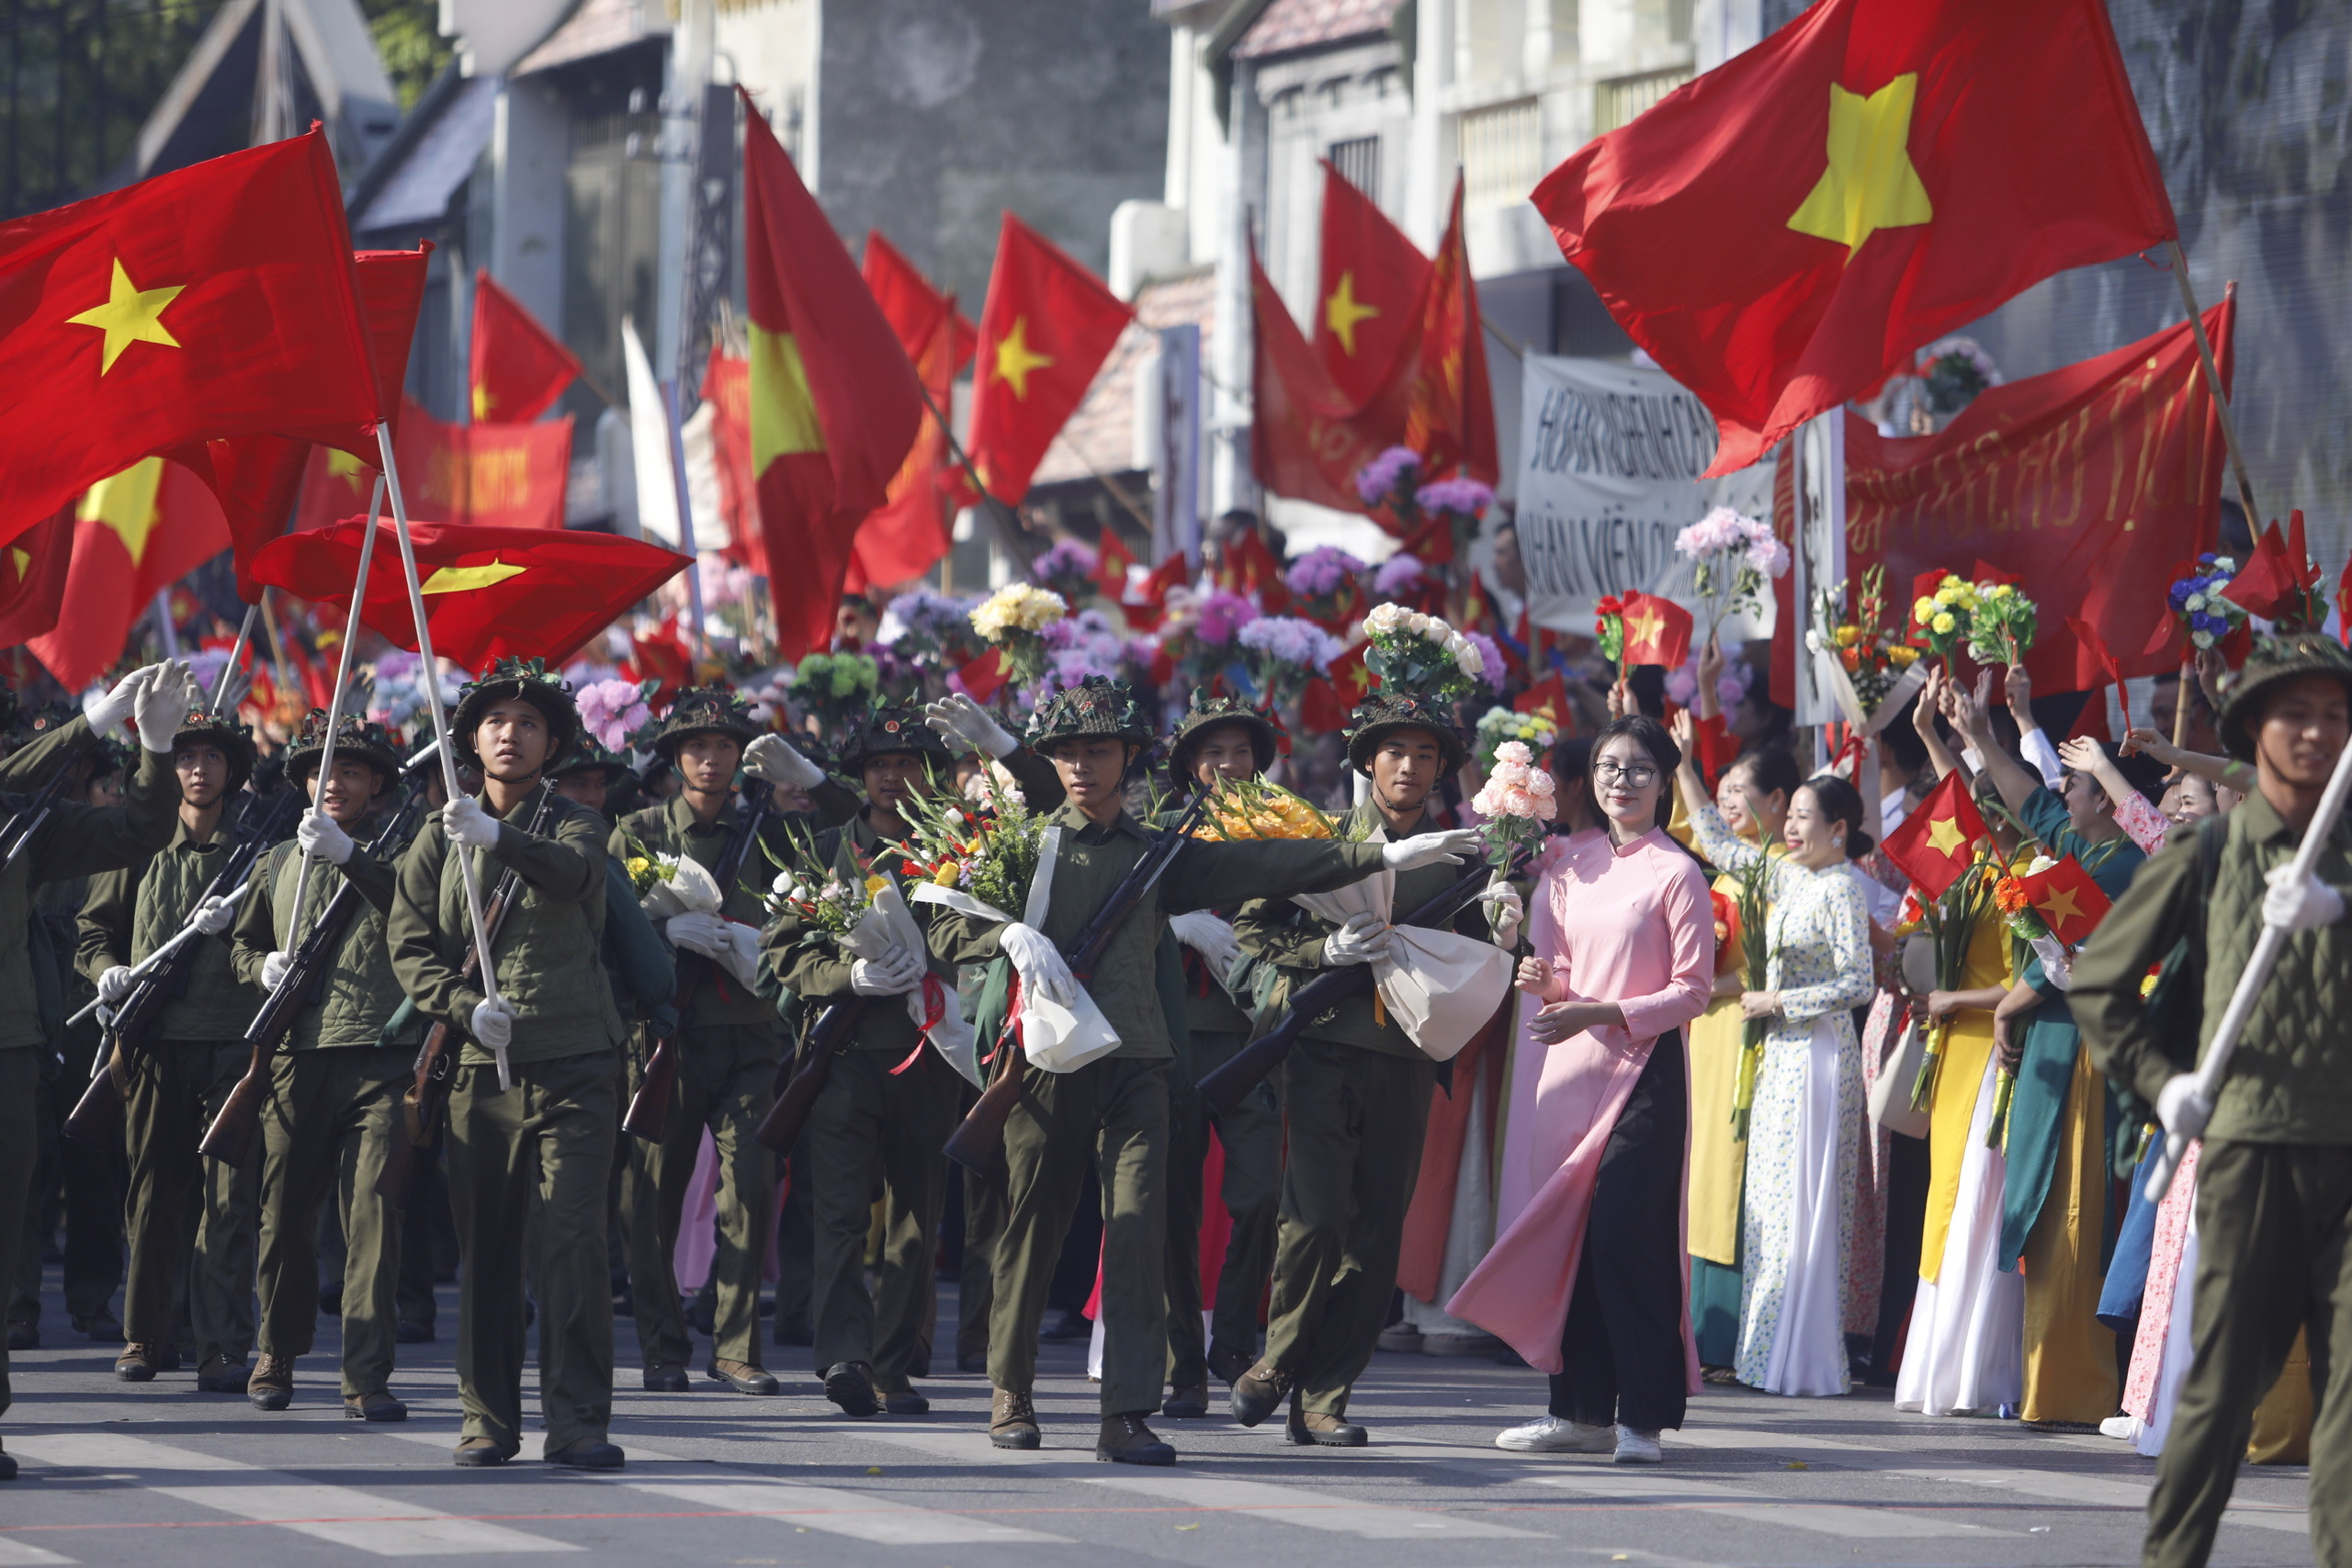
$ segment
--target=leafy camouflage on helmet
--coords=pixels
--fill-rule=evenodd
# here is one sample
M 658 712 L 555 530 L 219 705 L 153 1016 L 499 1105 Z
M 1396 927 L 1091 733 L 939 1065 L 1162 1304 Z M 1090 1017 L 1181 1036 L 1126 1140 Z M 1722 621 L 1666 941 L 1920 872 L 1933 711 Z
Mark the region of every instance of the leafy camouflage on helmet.
M 1429 732 L 1441 747 L 1443 773 L 1451 773 L 1462 767 L 1468 755 L 1467 743 L 1454 721 L 1452 704 L 1404 689 L 1383 687 L 1352 710 L 1346 734 L 1350 765 L 1369 775 L 1372 758 L 1385 737 L 1403 728 L 1418 728 Z
M 2254 724 L 2265 696 L 2281 684 L 2308 676 L 2324 676 L 2340 682 L 2352 694 L 2352 653 L 2323 633 L 2307 631 L 2256 638 L 2243 667 L 2227 678 L 2217 731 L 2229 753 L 2236 760 L 2251 763 L 2255 759 Z
M 649 748 L 674 763 L 677 746 L 688 736 L 706 733 L 725 734 L 745 746 L 763 730 L 752 716 L 750 702 L 725 682 L 718 682 L 707 687 L 687 687 L 678 694 L 657 732 L 650 739 Z
M 1057 740 L 1086 736 L 1114 737 L 1140 745 L 1149 745 L 1155 737 L 1129 685 L 1101 675 L 1089 675 L 1078 685 L 1061 690 L 1038 704 L 1028 727 L 1026 739 L 1031 747 L 1041 751 Z
M 229 762 L 231 773 L 229 791 L 236 791 L 252 776 L 258 754 L 249 726 L 198 707 L 188 712 L 173 738 L 174 750 L 193 744 L 210 744 L 220 749 Z
M 335 748 L 338 760 L 350 759 L 363 761 L 390 779 L 401 771 L 400 741 L 382 725 L 345 713 L 337 724 Z M 286 776 L 299 785 L 317 770 L 323 756 L 328 712 L 323 708 L 311 708 L 305 716 L 297 738 L 284 755 Z
M 569 684 L 556 672 L 548 671 L 544 659 L 501 658 L 486 674 L 462 687 L 450 723 L 458 761 L 479 769 L 482 763 L 474 745 L 474 733 L 492 706 L 499 701 L 518 697 L 537 708 L 548 726 L 552 742 L 546 765 L 558 766 L 582 731 L 580 716 Z
M 550 771 L 549 777 L 560 779 L 600 769 L 605 771 L 608 786 L 634 774 L 628 756 L 606 748 L 594 736 L 583 733 L 561 764 Z
M 853 727 L 841 750 L 839 763 L 841 770 L 854 779 L 871 757 L 891 754 L 912 754 L 936 765 L 944 774 L 954 760 L 945 740 L 924 721 L 919 708 L 877 703 L 867 709 Z
M 1216 688 L 1195 688 L 1169 748 L 1170 773 L 1181 780 L 1189 780 L 1193 773 L 1193 750 L 1210 730 L 1224 725 L 1241 725 L 1250 734 L 1253 758 L 1261 772 L 1287 750 L 1286 737 L 1272 718 L 1238 697 Z

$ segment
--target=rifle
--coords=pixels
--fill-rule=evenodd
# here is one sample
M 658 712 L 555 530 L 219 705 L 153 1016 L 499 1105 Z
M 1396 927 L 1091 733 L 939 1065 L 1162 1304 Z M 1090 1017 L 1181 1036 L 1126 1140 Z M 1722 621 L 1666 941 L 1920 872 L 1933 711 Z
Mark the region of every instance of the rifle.
M 405 1207 L 413 1168 L 415 1149 L 429 1146 L 440 1124 L 458 1064 L 453 1026 L 447 1021 L 434 1021 L 415 1057 L 413 1081 L 401 1096 L 403 1135 L 391 1138 L 375 1191 L 396 1207 Z M 483 912 L 483 931 L 494 944 L 505 918 L 523 892 L 520 874 L 510 868 L 503 873 Z M 535 835 L 541 833 L 557 797 L 550 782 L 541 782 L 538 801 L 524 831 Z M 460 965 L 461 981 L 479 977 L 481 947 L 469 944 Z
M 778 1156 L 789 1156 L 818 1098 L 828 1084 L 834 1059 L 847 1050 L 870 998 L 854 996 L 831 1001 L 811 1029 L 803 1050 L 797 1058 L 787 1057 L 778 1067 L 772 1106 L 754 1132 L 755 1140 Z
M 1081 986 L 1091 978 L 1102 955 L 1142 898 L 1155 886 L 1192 840 L 1192 832 L 1209 803 L 1210 792 L 1197 792 L 1177 824 L 1160 834 L 1104 902 L 1086 927 L 1067 945 L 1064 955 L 1075 980 Z M 1005 1124 L 1020 1096 L 1023 1057 L 1014 1041 L 1002 1051 L 1005 1062 L 943 1148 L 944 1154 L 975 1173 L 988 1175 L 1001 1154 Z
M 678 1065 L 679 1054 L 674 1027 L 659 1038 L 622 1120 L 623 1129 L 635 1135 L 658 1143 L 663 1136 Z M 774 811 L 772 788 L 766 782 L 754 778 L 744 781 L 737 822 L 710 873 L 720 892 L 722 919 L 726 895 L 733 889 L 745 858 Z M 697 978 L 689 959 L 700 955 L 681 953 L 674 1007 L 682 1013 L 690 999 Z
M 1196 1087 L 1204 1100 L 1221 1114 L 1232 1114 L 1246 1096 L 1283 1063 L 1306 1026 L 1355 994 L 1373 988 L 1372 964 L 1363 964 L 1325 971 L 1292 993 L 1286 1012 L 1270 1032 L 1255 1038 L 1227 1061 L 1200 1078 Z M 1495 868 L 1483 861 L 1445 889 L 1393 923 L 1435 929 L 1448 921 L 1482 892 Z
M 0 872 L 14 864 L 28 845 L 51 817 L 78 760 L 99 742 L 95 735 L 62 759 L 56 770 L 23 806 L 11 816 L 5 828 L 0 828 L 0 845 L 5 845 L 5 855 L 0 857 Z
M 182 994 L 195 954 L 193 910 L 209 899 L 243 892 L 254 860 L 277 839 L 294 792 L 278 790 L 267 797 L 249 796 L 232 833 L 237 840 L 192 908 L 189 924 L 139 965 L 137 983 L 110 1018 L 102 1013 L 101 1043 L 90 1085 L 62 1125 L 64 1134 L 102 1149 L 120 1142 L 124 1089 L 113 1068 L 157 1023 L 164 1006 Z
M 321 1000 L 344 937 L 357 912 L 361 899 L 357 886 L 346 879 L 338 886 L 310 931 L 291 953 L 286 972 L 249 1025 L 244 1039 L 253 1055 L 249 1065 L 199 1144 L 199 1152 L 241 1169 L 250 1159 L 268 1085 L 270 1061 L 291 1029 L 300 1010 Z M 385 826 L 358 852 L 379 858 L 395 852 L 413 829 L 424 805 L 424 791 L 414 787 L 424 771 L 434 765 L 434 747 L 410 761 L 399 783 L 409 792 Z

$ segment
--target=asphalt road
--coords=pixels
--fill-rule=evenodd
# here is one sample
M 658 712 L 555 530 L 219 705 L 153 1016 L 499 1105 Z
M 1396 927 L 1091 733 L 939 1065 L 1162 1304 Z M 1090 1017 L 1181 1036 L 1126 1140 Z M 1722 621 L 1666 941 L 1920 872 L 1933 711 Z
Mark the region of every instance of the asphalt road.
M 849 1421 L 822 1401 L 797 1349 L 770 1354 L 786 1392 L 755 1400 L 705 1383 L 688 1396 L 638 1393 L 631 1326 L 623 1321 L 614 1437 L 629 1454 L 625 1472 L 591 1476 L 537 1462 L 537 1437 L 503 1470 L 458 1471 L 447 1461 L 458 1423 L 449 1342 L 405 1348 L 396 1390 L 413 1410 L 404 1426 L 367 1426 L 343 1418 L 335 1389 L 333 1320 L 299 1369 L 295 1408 L 266 1416 L 233 1397 L 196 1393 L 191 1370 L 134 1386 L 111 1381 L 111 1350 L 62 1333 L 51 1276 L 50 1347 L 15 1357 L 16 1404 L 0 1430 L 23 1478 L 0 1489 L 0 1568 L 17 1564 L 297 1564 L 581 1551 L 566 1562 L 831 1568 L 1030 1568 L 1134 1557 L 1203 1568 L 1286 1560 L 1381 1568 L 1599 1563 L 2007 1565 L 2136 1563 L 2150 1463 L 2106 1438 L 2029 1434 L 2013 1424 L 1897 1415 L 1883 1390 L 1812 1402 L 1710 1389 L 1658 1469 L 1617 1469 L 1600 1457 L 1510 1455 L 1490 1446 L 1494 1432 L 1541 1410 L 1542 1377 L 1485 1362 L 1379 1355 L 1351 1412 L 1374 1436 L 1364 1450 L 1303 1450 L 1283 1444 L 1277 1422 L 1249 1431 L 1224 1418 L 1155 1423 L 1181 1451 L 1174 1470 L 1117 1468 L 1091 1458 L 1095 1404 L 1079 1345 L 1047 1347 L 1037 1392 L 1046 1446 L 1035 1454 L 1001 1454 L 986 1442 L 986 1380 L 949 1374 L 927 1382 L 932 1415 Z M 2245 1470 L 2215 1563 L 2308 1563 L 2304 1471 Z

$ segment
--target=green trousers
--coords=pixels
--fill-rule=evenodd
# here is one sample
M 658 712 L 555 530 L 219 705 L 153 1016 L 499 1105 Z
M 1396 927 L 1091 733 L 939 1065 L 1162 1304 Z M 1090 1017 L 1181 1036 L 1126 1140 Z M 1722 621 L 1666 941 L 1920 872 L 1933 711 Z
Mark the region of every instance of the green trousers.
M 1418 1178 L 1436 1065 L 1426 1058 L 1386 1055 L 1350 1044 L 1307 1039 L 1298 1042 L 1283 1066 L 1282 1094 L 1289 1135 L 1273 1270 L 1265 1359 L 1292 1379 L 1308 1413 L 1344 1416 L 1351 1385 L 1369 1362 L 1393 1299 L 1404 1220 Z
M 1256 1358 L 1259 1312 L 1272 1264 L 1279 1215 L 1283 1137 L 1282 1112 L 1270 1084 L 1254 1089 L 1231 1114 L 1218 1113 L 1189 1082 L 1172 1089 L 1168 1212 L 1169 1384 L 1179 1389 L 1206 1387 L 1210 1372 L 1204 1340 L 1200 1241 L 1204 1208 L 1204 1168 L 1212 1128 L 1224 1150 L 1224 1166 L 1218 1198 L 1231 1218 L 1208 1335 L 1208 1345 L 1252 1362 Z M 1193 1082 L 1221 1066 L 1247 1043 L 1239 1032 L 1194 1032 L 1190 1039 Z
M 811 1309 L 814 1366 L 820 1373 L 842 1361 L 868 1363 L 881 1393 L 905 1392 L 926 1325 L 928 1295 L 936 1282 L 932 1258 L 944 1192 L 946 1158 L 941 1151 L 961 1109 L 963 1079 L 927 1046 L 901 1074 L 891 1073 L 901 1058 L 894 1052 L 854 1050 L 838 1056 L 809 1115 L 807 1134 L 815 1238 Z M 864 1273 L 874 1201 L 888 1193 L 879 1279 L 881 1300 L 869 1295 Z
M 718 1160 L 718 1243 L 713 1267 L 716 1303 L 713 1358 L 763 1365 L 757 1318 L 762 1276 L 775 1210 L 775 1161 L 753 1135 L 772 1102 L 780 1036 L 772 1026 L 688 1027 L 680 1035 L 680 1063 L 662 1140 L 632 1139 L 621 1201 L 625 1249 L 644 1366 L 686 1366 L 694 1354 L 673 1264 L 684 1207 L 706 1128 L 713 1136 Z
M 461 1066 L 449 1100 L 447 1177 L 460 1257 L 460 1291 L 456 1359 L 465 1438 L 486 1437 L 511 1453 L 522 1441 L 521 1388 L 526 1348 L 524 1283 L 526 1230 L 537 1221 L 537 1334 L 545 1454 L 551 1454 L 584 1438 L 604 1438 L 609 1426 L 614 1365 L 612 1296 L 606 1249 L 606 1189 L 619 1111 L 611 1052 L 601 1049 L 575 1055 L 512 1065 L 513 1089 L 501 1093 L 494 1066 Z
M 24 1228 L 17 1220 L 28 1201 L 39 1151 L 36 1099 L 40 1080 L 42 1051 L 35 1046 L 0 1051 L 0 1214 L 7 1220 L 0 1224 L 0 1280 L 14 1280 Z M 4 1340 L 0 1340 L 0 1414 L 5 1414 L 11 1403 L 7 1354 Z
M 252 1058 L 243 1042 L 153 1042 L 127 1053 L 126 1145 L 130 1171 L 127 1195 L 129 1257 L 123 1319 L 127 1341 L 169 1347 L 178 1336 L 182 1280 L 199 1366 L 213 1359 L 245 1360 L 254 1340 L 259 1163 L 249 1161 L 243 1170 L 200 1156 L 197 1145 Z
M 985 1175 L 964 1169 L 961 1176 L 965 1226 L 958 1289 L 959 1317 L 956 1350 L 958 1364 L 988 1359 L 995 1283 L 995 1256 L 1003 1227 L 1006 1207 L 1003 1161 L 1000 1161 Z M 969 1095 L 959 1102 L 959 1115 L 968 1109 Z
M 1046 1295 L 1090 1160 L 1095 1166 L 1102 1192 L 1104 1230 L 1102 1316 L 1105 1336 L 1100 1409 L 1106 1415 L 1149 1413 L 1159 1407 L 1166 1362 L 1165 1233 L 1165 1162 L 1169 1138 L 1168 1062 L 1110 1056 L 1061 1075 L 1023 1066 L 1021 1096 L 1005 1126 L 1006 1216 L 996 1247 L 989 1353 L 989 1380 L 998 1388 L 1026 1393 L 1033 1389 L 1039 1333 Z
M 2256 1144 L 2210 1139 L 2200 1152 L 2195 1197 L 2199 1246 L 2193 1301 L 2193 1354 L 2158 1464 L 2143 1559 L 2147 1568 L 2194 1568 L 2206 1562 L 2248 1443 L 2255 1410 L 2278 1378 L 2300 1329 L 2307 1328 L 2316 1411 L 2311 1446 L 2309 1498 L 2313 1556 L 2322 1568 L 2352 1565 L 2352 1355 L 2334 1357 L 2331 1341 L 2338 1336 L 2352 1348 L 2352 1146 Z
M 403 1047 L 314 1049 L 288 1053 L 273 1060 L 271 1099 L 264 1116 L 258 1282 L 261 1303 L 259 1349 L 274 1357 L 294 1359 L 311 1350 L 319 1310 L 318 1214 L 321 1201 L 332 1199 L 344 1237 L 340 1316 L 342 1393 L 346 1399 L 388 1389 L 396 1357 L 401 1217 L 375 1190 L 395 1135 L 402 1135 L 399 1098 L 411 1075 L 413 1054 Z

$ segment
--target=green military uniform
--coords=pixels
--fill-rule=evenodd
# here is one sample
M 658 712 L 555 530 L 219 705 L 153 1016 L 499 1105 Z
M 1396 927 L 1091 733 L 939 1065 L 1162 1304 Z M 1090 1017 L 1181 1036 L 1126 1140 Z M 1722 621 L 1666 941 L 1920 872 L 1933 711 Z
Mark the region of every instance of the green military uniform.
M 1105 1416 L 1154 1411 L 1167 1365 L 1165 1183 L 1169 1127 L 1168 1076 L 1173 1050 L 1155 976 L 1168 915 L 1243 898 L 1281 897 L 1345 886 L 1381 867 L 1379 846 L 1323 840 L 1191 843 L 1125 919 L 1084 985 L 1122 1043 L 1115 1050 L 1066 1074 L 1022 1069 L 1022 1095 L 1005 1127 L 1008 1213 L 997 1249 L 989 1360 L 992 1384 L 1024 1398 L 1033 1385 L 1045 1296 L 1090 1157 L 1096 1166 L 1106 1213 L 1102 1317 L 1106 1336 L 1101 1400 Z M 1125 813 L 1101 826 L 1067 803 L 1047 818 L 1063 832 L 1043 935 L 1066 952 L 1154 840 L 1150 832 Z M 1033 746 L 1079 735 L 1148 736 L 1126 689 L 1093 677 L 1041 705 L 1030 730 Z M 934 952 L 956 962 L 997 959 L 1001 924 L 954 915 L 932 926 Z
M 34 890 L 45 883 L 113 871 L 156 852 L 171 835 L 181 793 L 167 753 L 141 750 L 123 806 L 103 808 L 62 799 L 12 864 L 0 873 L 0 1280 L 14 1280 L 23 1228 L 18 1221 L 28 1199 L 39 1146 L 36 1108 L 47 1043 L 36 1006 L 37 990 L 28 947 Z M 36 789 L 71 761 L 89 740 L 87 722 L 77 718 L 0 761 L 0 790 L 15 795 Z M 11 1401 L 6 1349 L 0 1348 L 0 1414 Z M 25 802 L 0 798 L 0 821 Z M 90 1066 L 86 1060 L 67 1066 L 84 1083 Z
M 259 999 L 233 971 L 229 933 L 192 938 L 184 990 L 163 1006 L 148 1039 L 120 1042 L 130 1177 L 127 1195 L 129 1253 L 123 1320 L 128 1343 L 157 1348 L 167 1365 L 184 1309 L 195 1337 L 199 1381 L 211 1392 L 242 1392 L 254 1337 L 259 1168 L 201 1159 L 197 1145 L 251 1060 L 242 1040 Z M 136 964 L 181 931 L 235 846 L 230 824 L 239 809 L 254 751 L 243 728 L 192 714 L 175 739 L 220 744 L 232 757 L 232 778 L 215 830 L 199 840 L 181 822 L 152 861 L 96 877 L 79 919 L 78 967 L 93 982 L 113 966 Z
M 387 921 L 397 883 L 397 851 L 379 859 L 365 847 L 398 807 L 391 790 L 399 762 L 380 728 L 345 722 L 337 756 L 367 761 L 388 786 L 369 816 L 349 831 L 355 846 L 345 863 L 313 861 L 305 880 L 300 847 L 284 842 L 264 858 L 232 931 L 232 962 L 240 978 L 258 990 L 268 954 L 298 950 L 346 885 L 358 897 L 315 1001 L 300 1009 L 271 1067 L 271 1091 L 262 1124 L 259 1350 L 288 1362 L 312 1348 L 319 1305 L 318 1205 L 324 1196 L 335 1199 L 345 1243 L 340 1308 L 341 1394 L 349 1402 L 388 1390 L 396 1355 L 401 1216 L 375 1190 L 396 1137 L 406 1136 L 399 1102 L 425 1027 L 411 1009 L 399 1028 L 388 1028 L 404 998 L 387 946 Z M 323 738 L 323 711 L 314 710 L 287 765 L 296 785 L 317 767 Z M 301 930 L 293 929 L 298 883 L 304 883 Z
M 514 1012 L 508 1055 L 514 1087 L 502 1092 L 492 1053 L 467 1035 L 449 1100 L 447 1173 L 462 1267 L 457 1359 L 465 1438 L 488 1438 L 503 1455 L 518 1451 L 522 1441 L 521 1386 L 526 1351 L 524 1282 L 526 1226 L 536 1218 L 540 1228 L 538 1340 L 545 1454 L 553 1456 L 583 1439 L 604 1439 L 609 1424 L 614 1350 L 605 1231 L 606 1191 L 619 1111 L 614 1057 L 623 1032 L 599 954 L 605 904 L 605 826 L 601 816 L 555 796 L 538 832 L 525 831 L 549 787 L 542 783 L 504 814 L 496 847 L 475 854 L 475 874 L 486 902 L 503 872 L 515 872 L 522 890 L 492 948 L 498 993 Z M 472 940 L 459 864 L 437 814 L 424 822 L 401 867 L 387 931 L 394 973 L 419 1011 L 465 1035 L 483 989 L 460 971 Z M 466 691 L 451 726 L 461 756 L 470 756 L 472 730 L 492 700 L 517 694 L 547 712 L 558 758 L 578 727 L 569 698 L 553 682 L 506 662 Z
M 1367 987 L 1306 1026 L 1281 1070 L 1281 1092 L 1288 1135 L 1263 1367 L 1272 1368 L 1306 1414 L 1343 1417 L 1351 1386 L 1368 1363 L 1394 1298 L 1403 1222 L 1417 1184 L 1435 1067 Z M 1272 1017 L 1289 993 L 1325 969 L 1325 941 L 1338 927 L 1295 905 L 1261 901 L 1243 908 L 1234 926 Z M 1350 760 L 1365 773 L 1381 737 L 1400 728 L 1422 728 L 1440 738 L 1449 773 L 1464 760 L 1460 738 L 1439 708 L 1408 696 L 1383 696 L 1358 708 L 1350 739 Z M 1397 919 L 1461 879 L 1464 867 L 1442 863 L 1396 874 L 1391 908 Z M 1431 829 L 1426 820 L 1396 831 L 1368 801 L 1352 811 L 1342 834 L 1382 843 Z M 1476 937 L 1488 932 L 1475 905 L 1455 919 L 1453 930 Z

